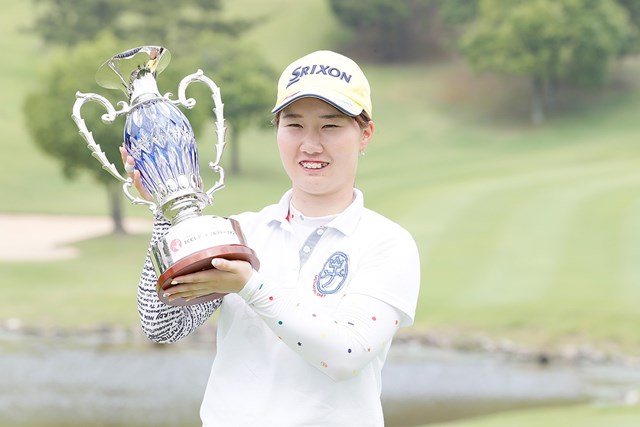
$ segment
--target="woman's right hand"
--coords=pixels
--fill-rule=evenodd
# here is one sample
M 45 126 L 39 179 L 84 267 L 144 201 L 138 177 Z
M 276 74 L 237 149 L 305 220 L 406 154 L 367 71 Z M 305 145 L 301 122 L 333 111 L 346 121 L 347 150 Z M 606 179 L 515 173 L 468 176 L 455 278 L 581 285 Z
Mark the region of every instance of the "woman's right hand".
M 148 201 L 154 201 L 151 195 L 146 189 L 142 183 L 140 174 L 139 170 L 135 169 L 134 164 L 134 159 L 128 153 L 124 145 L 119 147 L 121 155 L 122 160 L 126 171 L 128 175 L 133 181 L 133 183 L 142 198 Z

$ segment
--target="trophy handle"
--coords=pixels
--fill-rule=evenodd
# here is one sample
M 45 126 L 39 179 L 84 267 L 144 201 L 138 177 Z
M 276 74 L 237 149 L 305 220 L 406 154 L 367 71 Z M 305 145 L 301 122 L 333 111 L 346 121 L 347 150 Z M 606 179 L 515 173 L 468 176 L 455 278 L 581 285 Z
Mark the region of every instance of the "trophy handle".
M 73 107 L 72 117 L 78 127 L 80 135 L 84 138 L 93 157 L 99 161 L 104 169 L 121 182 L 123 183 L 123 190 L 127 198 L 134 204 L 141 204 L 146 205 L 155 213 L 157 209 L 156 204 L 131 194 L 130 189 L 133 184 L 133 180 L 129 177 L 126 178 L 119 173 L 114 164 L 109 161 L 99 144 L 96 143 L 91 132 L 87 128 L 84 120 L 81 115 L 81 108 L 87 102 L 96 102 L 102 105 L 108 112 L 100 117 L 103 122 L 109 124 L 113 123 L 118 116 L 126 113 L 130 110 L 130 106 L 126 102 L 120 101 L 117 105 L 122 109 L 116 110 L 110 102 L 102 96 L 94 93 L 86 93 L 76 92 L 76 101 Z
M 213 111 L 216 118 L 215 124 L 216 128 L 217 142 L 215 146 L 216 150 L 216 154 L 215 161 L 209 162 L 208 167 L 218 174 L 219 179 L 215 183 L 206 193 L 211 201 L 214 192 L 224 188 L 224 170 L 220 165 L 220 161 L 226 144 L 225 139 L 225 135 L 226 129 L 224 125 L 224 118 L 223 111 L 224 105 L 221 100 L 220 89 L 212 80 L 204 75 L 202 70 L 198 68 L 197 72 L 184 77 L 179 84 L 178 91 L 178 101 L 169 100 L 174 104 L 183 106 L 189 109 L 193 108 L 197 102 L 192 98 L 186 98 L 186 88 L 191 83 L 197 81 L 207 84 L 211 90 L 214 103 Z M 164 97 L 168 99 L 172 95 L 168 93 Z

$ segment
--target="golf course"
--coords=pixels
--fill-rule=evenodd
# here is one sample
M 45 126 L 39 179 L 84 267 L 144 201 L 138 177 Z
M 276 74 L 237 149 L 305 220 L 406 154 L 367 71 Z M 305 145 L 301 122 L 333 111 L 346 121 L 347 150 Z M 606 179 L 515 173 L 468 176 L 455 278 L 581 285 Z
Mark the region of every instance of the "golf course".
M 359 165 L 357 185 L 365 194 L 365 204 L 409 229 L 421 252 L 421 289 L 414 326 L 399 333 L 436 345 L 463 350 L 520 352 L 549 360 L 601 363 L 640 363 L 640 56 L 613 63 L 610 80 L 604 87 L 584 89 L 561 88 L 557 107 L 540 126 L 529 123 L 530 89 L 527 79 L 474 74 L 460 57 L 398 65 L 362 64 L 372 86 L 375 137 Z M 74 250 L 72 256 L 48 259 L 39 256 L 38 241 L 24 259 L 0 259 L 0 330 L 13 326 L 26 331 L 90 331 L 102 328 L 137 329 L 136 288 L 150 236 L 144 225 L 125 235 L 105 232 L 65 243 Z M 41 41 L 23 29 L 29 25 L 31 2 L 5 4 L 0 20 L 4 36 L 0 41 L 7 60 L 0 69 L 0 79 L 5 97 L 0 105 L 2 168 L 0 172 L 0 214 L 5 220 L 1 242 L 8 244 L 35 233 L 46 241 L 47 228 L 11 227 L 11 217 L 46 216 L 56 220 L 92 217 L 109 217 L 107 191 L 86 173 L 71 181 L 64 178 L 57 161 L 41 152 L 27 134 L 23 98 L 39 85 L 48 60 L 57 52 L 41 52 Z M 265 18 L 265 24 L 252 29 L 247 36 L 277 69 L 308 51 L 323 48 L 338 49 L 344 33 L 323 0 L 312 0 L 299 7 L 294 0 L 265 1 L 225 1 L 230 17 L 249 11 Z M 241 173 L 228 175 L 207 214 L 223 215 L 257 209 L 277 201 L 290 184 L 280 165 L 273 128 L 255 128 L 242 133 L 240 143 Z M 588 403 L 565 407 L 529 409 L 445 424 L 452 427 L 478 427 L 535 426 L 628 427 L 640 425 L 640 405 L 599 406 Z M 212 160 L 215 137 L 212 125 L 198 139 L 203 163 Z M 127 220 L 151 222 L 151 213 L 141 206 L 125 206 Z M 270 12 L 276 5 L 289 11 L 287 17 Z M 216 179 L 203 167 L 203 179 L 210 184 Z M 173 61 L 180 61 L 180 52 L 172 52 Z M 304 31 L 305 37 L 286 37 Z M 59 105 L 70 113 L 72 105 Z

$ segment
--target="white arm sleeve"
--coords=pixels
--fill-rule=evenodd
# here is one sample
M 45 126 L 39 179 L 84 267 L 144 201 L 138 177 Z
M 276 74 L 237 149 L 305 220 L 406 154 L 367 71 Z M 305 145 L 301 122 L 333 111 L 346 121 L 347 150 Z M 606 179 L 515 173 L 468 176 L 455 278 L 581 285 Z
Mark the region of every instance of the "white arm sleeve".
M 262 282 L 259 273 L 255 272 L 247 284 L 239 293 L 252 308 L 284 343 L 308 362 L 335 380 L 346 379 L 354 375 L 389 345 L 391 340 L 399 327 L 401 312 L 390 305 L 371 296 L 359 293 L 345 294 L 333 315 L 317 313 L 312 306 L 299 301 L 284 289 Z
M 139 315 L 142 328 L 147 337 L 157 343 L 168 343 L 177 341 L 187 336 L 205 322 L 220 305 L 223 299 L 189 306 L 171 306 L 164 303 L 159 299 L 156 290 L 157 276 L 151 260 L 151 248 L 149 248 L 139 282 L 137 298 Z M 170 223 L 159 215 L 154 224 L 151 243 L 157 242 L 168 230 Z

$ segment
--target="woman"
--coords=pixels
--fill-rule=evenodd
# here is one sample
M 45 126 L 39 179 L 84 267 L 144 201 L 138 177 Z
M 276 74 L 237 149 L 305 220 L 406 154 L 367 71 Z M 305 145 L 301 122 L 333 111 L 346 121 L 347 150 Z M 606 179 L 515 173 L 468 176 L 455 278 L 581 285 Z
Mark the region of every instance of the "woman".
M 236 216 L 250 245 L 262 263 L 258 273 L 247 262 L 213 259 L 214 269 L 178 277 L 164 295 L 168 298 L 194 298 L 216 292 L 227 293 L 221 300 L 189 306 L 170 306 L 161 302 L 156 294 L 156 276 L 148 255 L 139 286 L 138 301 L 142 326 L 149 338 L 157 342 L 173 342 L 184 337 L 203 323 L 217 309 L 221 310 L 217 326 L 217 350 L 201 409 L 203 426 L 380 426 L 384 424 L 380 399 L 381 371 L 394 334 L 400 327 L 412 325 L 419 288 L 419 255 L 414 241 L 408 232 L 388 219 L 364 207 L 363 195 L 354 186 L 359 157 L 371 142 L 374 133 L 369 83 L 357 64 L 348 58 L 330 51 L 317 51 L 295 61 L 284 70 L 278 84 L 278 98 L 273 112 L 280 158 L 293 186 L 277 204 Z M 170 225 L 161 217 L 155 223 L 153 239 L 157 239 Z M 131 173 L 141 191 L 139 173 Z M 123 151 L 126 162 L 132 163 Z

